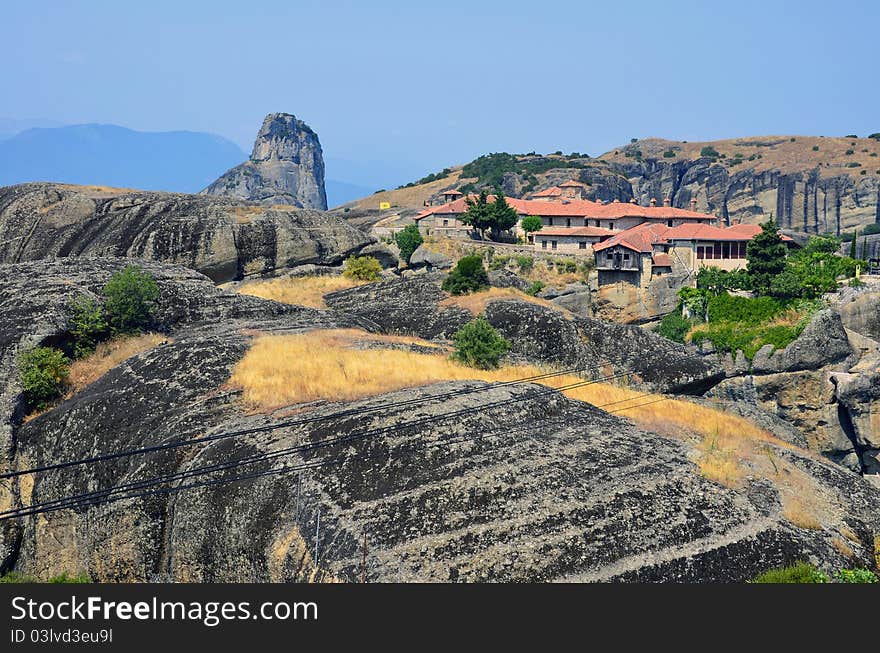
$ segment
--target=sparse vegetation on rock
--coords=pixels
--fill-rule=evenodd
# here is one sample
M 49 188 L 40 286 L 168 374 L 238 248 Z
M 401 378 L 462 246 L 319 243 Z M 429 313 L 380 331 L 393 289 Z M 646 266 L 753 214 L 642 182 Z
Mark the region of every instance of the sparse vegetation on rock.
M 478 317 L 461 328 L 453 337 L 455 348 L 454 359 L 468 366 L 483 369 L 492 369 L 498 367 L 500 359 L 510 348 L 510 343 L 497 332 L 482 315 Z
M 828 576 L 824 573 L 808 563 L 804 562 L 798 562 L 789 566 L 773 569 L 763 573 L 755 578 L 752 582 L 760 584 L 808 584 L 825 583 L 829 582 Z
M 41 410 L 62 394 L 69 375 L 69 367 L 70 361 L 60 350 L 49 347 L 36 347 L 22 354 L 19 361 L 19 377 L 26 401 L 31 408 Z
M 138 332 L 151 326 L 154 316 L 160 292 L 155 280 L 150 274 L 136 266 L 130 265 L 112 276 L 103 289 L 105 300 L 104 308 L 107 316 L 107 321 L 115 332 L 129 334 Z

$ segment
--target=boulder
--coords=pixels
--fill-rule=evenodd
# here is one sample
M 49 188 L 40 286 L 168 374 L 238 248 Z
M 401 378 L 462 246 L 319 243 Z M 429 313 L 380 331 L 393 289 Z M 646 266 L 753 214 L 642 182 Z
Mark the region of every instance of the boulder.
M 426 267 L 434 269 L 447 269 L 452 267 L 452 261 L 447 256 L 429 249 L 424 245 L 420 245 L 413 253 L 410 258 L 409 267 L 413 268 Z
M 107 256 L 137 258 L 183 265 L 203 273 L 218 283 L 267 274 L 304 264 L 336 265 L 371 243 L 372 239 L 334 215 L 318 211 L 265 207 L 228 198 L 37 183 L 0 188 L 0 264 L 58 258 Z
M 358 254 L 360 256 L 369 256 L 377 259 L 383 269 L 397 268 L 400 262 L 398 255 L 393 249 L 382 243 L 373 243 L 363 248 Z
M 523 292 L 530 287 L 530 283 L 515 273 L 505 268 L 496 270 L 490 270 L 488 273 L 489 282 L 491 286 L 499 288 L 514 288 Z
M 757 352 L 752 362 L 751 371 L 755 373 L 793 372 L 803 370 L 815 370 L 831 364 L 840 363 L 853 359 L 853 352 L 839 313 L 831 309 L 825 309 L 817 313 L 798 338 L 781 351 L 774 351 L 772 346 L 766 345 Z

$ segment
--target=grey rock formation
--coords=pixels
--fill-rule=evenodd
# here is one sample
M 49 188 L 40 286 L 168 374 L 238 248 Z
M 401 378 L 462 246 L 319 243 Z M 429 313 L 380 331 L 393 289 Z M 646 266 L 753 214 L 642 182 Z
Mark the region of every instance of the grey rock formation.
M 494 270 L 490 270 L 488 273 L 489 282 L 491 286 L 499 288 L 514 288 L 518 290 L 524 291 L 530 286 L 529 282 L 512 271 L 505 268 Z
M 228 171 L 202 192 L 204 194 L 226 196 L 257 202 L 264 205 L 287 205 L 301 208 L 328 209 L 324 183 L 324 164 L 321 146 L 316 133 L 306 124 L 291 114 L 274 113 L 266 116 L 257 137 L 249 160 Z
M 64 257 L 91 256 L 122 256 L 181 264 L 200 271 L 219 283 L 307 263 L 327 265 L 339 263 L 371 242 L 370 238 L 332 214 L 311 210 L 284 210 L 245 203 L 228 198 L 37 183 L 0 188 L 0 264 Z
M 840 363 L 854 356 L 839 313 L 828 308 L 817 313 L 798 338 L 781 351 L 773 351 L 772 346 L 766 346 L 757 352 L 752 362 L 751 371 L 756 374 L 779 372 L 794 372 L 804 370 L 815 370 L 831 364 Z
M 361 256 L 369 256 L 375 258 L 379 262 L 383 269 L 389 269 L 396 268 L 399 264 L 400 260 L 398 255 L 394 249 L 382 243 L 375 243 L 362 249 L 359 254 Z
M 447 256 L 433 251 L 421 244 L 413 253 L 410 258 L 409 267 L 414 268 L 426 267 L 430 269 L 446 269 L 452 267 L 452 262 Z

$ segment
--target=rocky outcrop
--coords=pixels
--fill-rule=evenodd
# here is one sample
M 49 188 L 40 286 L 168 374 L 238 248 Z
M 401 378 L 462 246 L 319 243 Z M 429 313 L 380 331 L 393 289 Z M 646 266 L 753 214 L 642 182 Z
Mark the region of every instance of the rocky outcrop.
M 332 214 L 311 210 L 285 210 L 254 205 L 226 198 L 37 183 L 0 188 L 0 264 L 64 257 L 97 256 L 130 257 L 185 265 L 205 274 L 218 283 L 308 263 L 327 265 L 338 263 L 370 243 L 370 238 Z
M 249 160 L 228 171 L 204 190 L 203 194 L 225 196 L 256 202 L 266 206 L 281 205 L 326 210 L 327 202 L 324 184 L 324 164 L 321 146 L 316 133 L 306 124 L 291 114 L 275 113 L 266 116 L 257 137 Z
M 512 345 L 510 355 L 521 360 L 541 365 L 549 364 L 578 369 L 584 376 L 610 374 L 628 376 L 633 383 L 665 391 L 700 394 L 722 379 L 724 374 L 720 367 L 662 337 L 638 327 L 603 322 L 523 301 L 498 299 L 487 303 L 485 317 Z M 332 309 L 369 320 L 385 332 L 419 336 L 425 338 L 448 338 L 475 316 L 469 311 L 456 306 L 444 306 L 441 302 L 449 296 L 440 289 L 441 276 L 424 275 L 418 277 L 362 286 L 325 295 L 325 302 Z
M 424 267 L 429 270 L 436 269 L 446 269 L 452 267 L 452 262 L 450 258 L 441 253 L 433 251 L 421 244 L 413 253 L 410 258 L 409 268 L 420 268 Z

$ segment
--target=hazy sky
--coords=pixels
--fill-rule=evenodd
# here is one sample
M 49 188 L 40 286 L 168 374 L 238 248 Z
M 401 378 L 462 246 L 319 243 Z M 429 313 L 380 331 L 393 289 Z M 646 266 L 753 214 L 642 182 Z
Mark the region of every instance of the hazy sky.
M 129 2 L 1 0 L 0 49 L 3 65 L 0 116 L 21 119 L 39 118 L 67 123 L 105 122 L 141 130 L 207 130 L 233 139 L 247 151 L 265 113 L 291 111 L 318 131 L 328 161 L 328 177 L 388 185 L 493 151 L 578 151 L 597 155 L 634 137 L 656 136 L 692 140 L 767 134 L 865 134 L 879 131 L 880 1 L 636 2 L 605 0 L 601 2 L 473 1 L 416 2 L 174 1 Z

